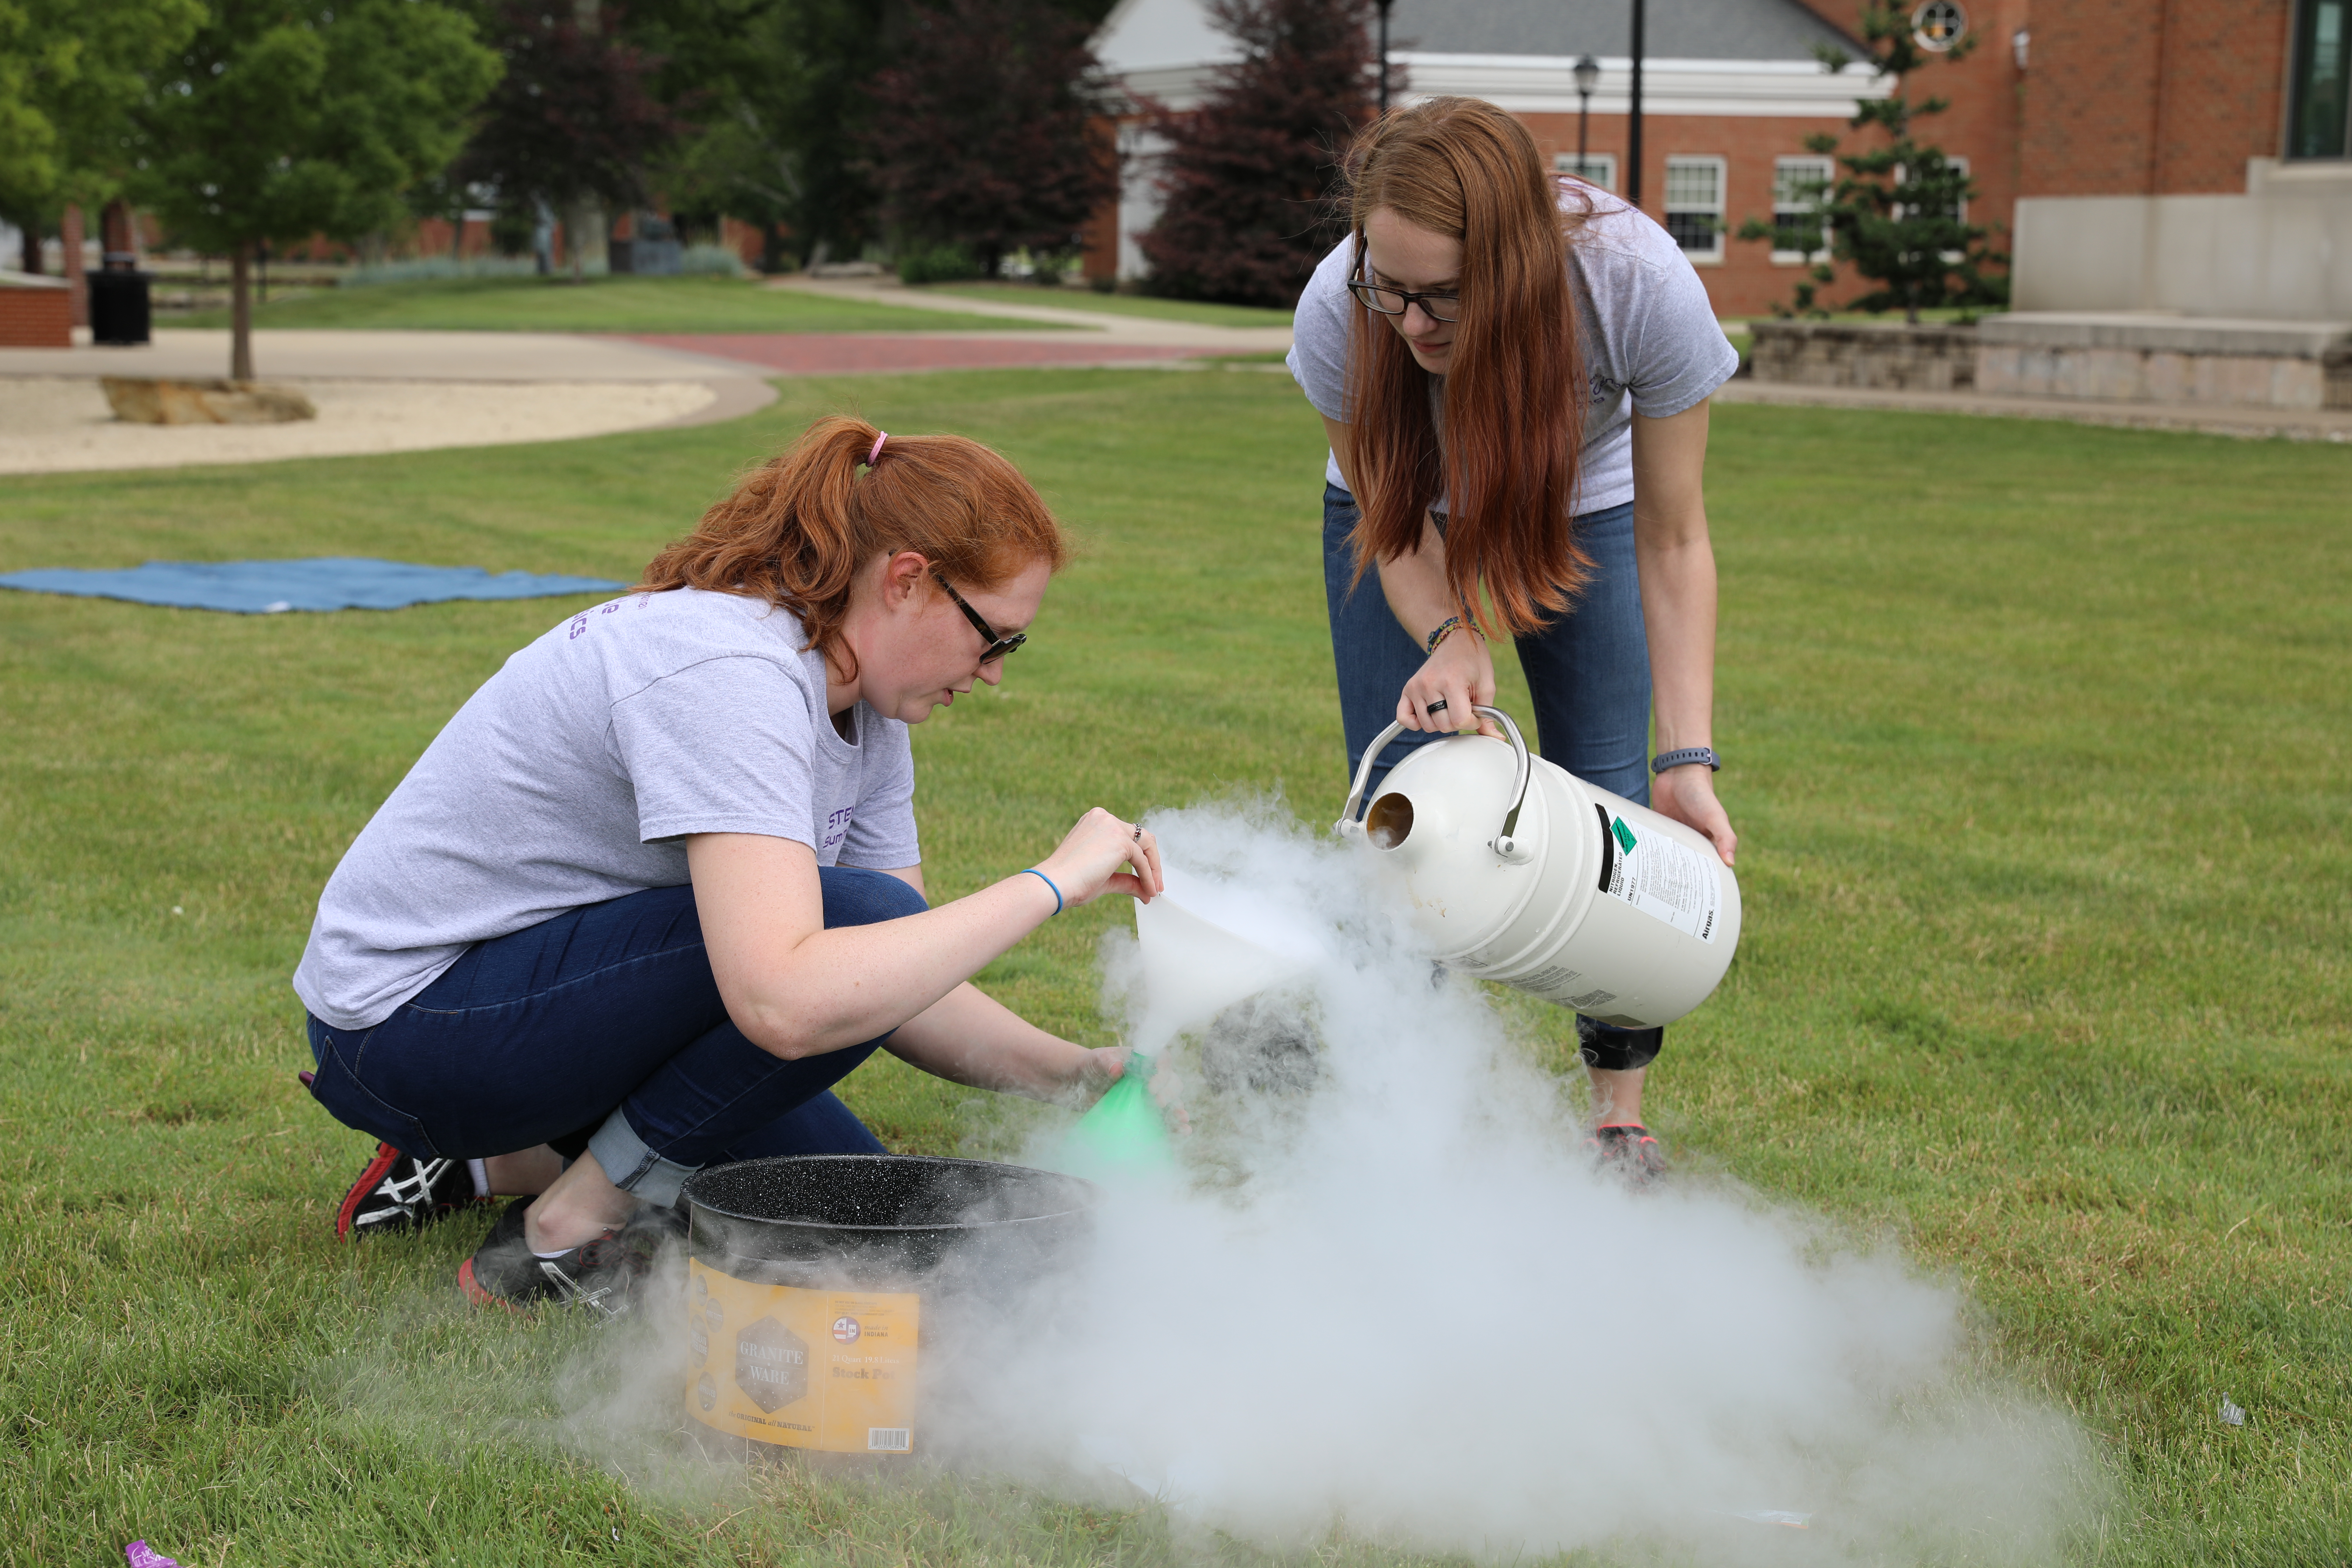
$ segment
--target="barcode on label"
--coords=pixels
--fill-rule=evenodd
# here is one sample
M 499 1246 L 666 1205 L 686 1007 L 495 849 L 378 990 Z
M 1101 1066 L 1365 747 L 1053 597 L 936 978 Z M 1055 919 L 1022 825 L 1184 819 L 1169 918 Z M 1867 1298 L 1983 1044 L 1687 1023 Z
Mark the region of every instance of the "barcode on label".
M 868 1428 L 868 1451 L 887 1451 L 902 1452 L 911 1450 L 910 1428 Z

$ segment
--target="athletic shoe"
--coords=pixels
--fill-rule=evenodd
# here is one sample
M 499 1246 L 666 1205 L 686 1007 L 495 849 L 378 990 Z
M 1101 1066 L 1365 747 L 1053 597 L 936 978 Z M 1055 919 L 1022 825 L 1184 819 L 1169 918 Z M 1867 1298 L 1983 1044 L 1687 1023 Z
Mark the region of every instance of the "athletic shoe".
M 533 1200 L 525 1196 L 511 1203 L 475 1254 L 459 1268 L 458 1283 L 463 1293 L 477 1306 L 501 1305 L 512 1308 L 550 1300 L 578 1303 L 611 1319 L 625 1315 L 633 1304 L 636 1287 L 650 1268 L 653 1242 L 641 1227 L 609 1231 L 552 1258 L 540 1258 L 529 1247 L 523 1216 Z
M 488 1202 L 487 1183 L 478 1161 L 436 1159 L 419 1161 L 387 1143 L 382 1143 L 343 1199 L 335 1219 L 338 1238 L 367 1237 L 415 1230 L 472 1205 Z
M 1596 1169 L 1615 1176 L 1635 1191 L 1649 1187 L 1665 1173 L 1662 1149 L 1657 1140 L 1641 1124 L 1619 1124 L 1599 1127 L 1587 1141 Z

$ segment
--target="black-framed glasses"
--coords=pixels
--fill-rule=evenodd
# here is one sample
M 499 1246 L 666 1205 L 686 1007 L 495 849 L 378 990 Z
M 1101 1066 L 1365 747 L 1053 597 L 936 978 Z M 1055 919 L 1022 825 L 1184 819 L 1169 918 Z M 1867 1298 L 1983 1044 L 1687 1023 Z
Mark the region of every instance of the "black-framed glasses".
M 982 665 L 998 660 L 1022 647 L 1027 640 L 1026 632 L 1019 632 L 1007 637 L 999 635 L 981 615 L 956 591 L 944 574 L 935 569 L 933 574 L 936 582 L 983 638 L 987 645 L 978 662 Z
M 1357 278 L 1347 285 L 1352 294 L 1366 309 L 1383 315 L 1401 316 L 1416 302 L 1433 321 L 1451 324 L 1459 321 L 1461 305 L 1459 294 L 1449 291 L 1412 291 Z

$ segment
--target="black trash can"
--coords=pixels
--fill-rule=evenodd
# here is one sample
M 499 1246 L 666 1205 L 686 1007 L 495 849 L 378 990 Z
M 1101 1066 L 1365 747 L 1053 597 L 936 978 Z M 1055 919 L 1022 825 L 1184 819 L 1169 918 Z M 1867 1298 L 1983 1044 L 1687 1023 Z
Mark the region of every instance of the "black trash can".
M 108 252 L 101 270 L 87 275 L 89 319 L 94 344 L 133 347 L 152 341 L 151 274 L 136 270 L 135 257 L 127 253 Z

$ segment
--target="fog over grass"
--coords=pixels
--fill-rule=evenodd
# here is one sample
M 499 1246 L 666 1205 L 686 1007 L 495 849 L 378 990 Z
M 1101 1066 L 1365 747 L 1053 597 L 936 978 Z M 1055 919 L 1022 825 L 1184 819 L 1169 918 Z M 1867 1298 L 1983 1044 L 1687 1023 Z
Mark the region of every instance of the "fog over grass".
M 1716 998 L 1670 1034 L 1646 1106 L 1680 1171 L 1765 1213 L 1811 1214 L 1900 1301 L 1957 1300 L 1964 1359 L 1944 1388 L 2010 1390 L 2072 1413 L 2113 1487 L 2062 1552 L 2095 1563 L 2332 1562 L 2352 1513 L 2352 1206 L 2347 766 L 2352 451 L 2024 422 L 1735 406 L 1716 412 L 1708 492 L 1724 582 L 1719 785 L 1742 835 L 1743 951 Z M 578 1324 L 460 1313 L 449 1281 L 484 1221 L 364 1249 L 332 1243 L 331 1212 L 367 1149 L 294 1085 L 307 1058 L 287 980 L 335 858 L 439 726 L 506 656 L 578 605 L 567 601 L 247 618 L 4 594 L 0 606 L 0 1204 L 9 1267 L 0 1269 L 0 1564 L 100 1562 L 142 1537 L 184 1562 L 509 1563 L 596 1553 L 616 1563 L 1405 1564 L 1440 1560 L 1406 1540 L 1344 1531 L 1305 1550 L 1253 1546 L 1131 1489 L 1078 1498 L 982 1478 L 873 1489 L 813 1466 L 670 1491 L 563 1440 Z M 559 445 L 162 473 L 0 479 L 0 568 L 341 553 L 627 578 L 756 458 L 818 412 L 849 405 L 893 430 L 961 429 L 998 444 L 1034 474 L 1084 541 L 1003 688 L 916 733 L 929 886 L 950 897 L 1034 862 L 1087 805 L 1128 812 L 1266 794 L 1311 829 L 1335 818 L 1345 786 L 1317 557 L 1319 426 L 1280 376 L 1020 371 L 786 384 L 778 405 L 738 424 Z M 1016 1156 L 1042 1129 L 1029 1111 L 874 1062 L 845 1091 L 896 1149 Z M 982 983 L 1059 1033 L 1105 1043 L 1098 943 L 1126 912 L 1107 903 L 1057 919 L 989 970 Z M 1501 995 L 1484 1047 L 1542 1127 L 1496 1153 L 1537 1170 L 1563 1138 L 1536 1091 L 1576 1101 L 1570 1036 L 1558 1011 Z M 1608 1387 L 1680 1390 L 1675 1367 Z M 1858 1493 L 1822 1514 L 1879 1518 Z

